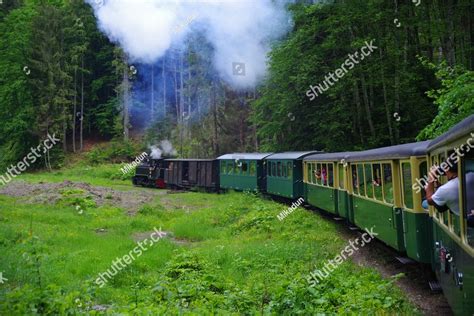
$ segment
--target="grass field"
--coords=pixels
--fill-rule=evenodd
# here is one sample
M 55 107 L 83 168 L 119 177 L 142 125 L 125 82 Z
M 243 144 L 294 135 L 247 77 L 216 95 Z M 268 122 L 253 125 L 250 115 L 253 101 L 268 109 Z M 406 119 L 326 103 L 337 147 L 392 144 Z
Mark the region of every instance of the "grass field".
M 137 212 L 131 213 L 117 205 L 113 195 L 104 197 L 105 203 L 96 203 L 93 195 L 85 189 L 76 188 L 70 183 L 56 193 L 59 197 L 43 203 L 32 202 L 32 196 L 0 195 L 0 270 L 8 281 L 0 285 L 0 314 L 16 315 L 25 314 L 175 314 L 340 314 L 413 313 L 417 311 L 394 285 L 394 279 L 384 280 L 373 269 L 359 267 L 349 260 L 341 265 L 323 281 L 311 288 L 306 279 L 310 272 L 341 252 L 348 242 L 338 235 L 337 225 L 301 207 L 280 222 L 276 216 L 287 207 L 258 195 L 245 193 L 210 194 L 197 192 L 173 194 L 158 190 L 135 188 L 120 176 L 119 167 L 113 164 L 94 167 L 79 166 L 52 173 L 39 173 L 22 176 L 20 180 L 37 185 L 67 181 L 83 182 L 120 191 L 129 191 L 128 199 L 144 191 L 151 196 L 148 203 L 140 205 Z M 168 234 L 120 271 L 101 288 L 95 281 L 100 273 L 110 269 L 113 261 L 124 256 L 137 246 L 137 242 L 150 236 L 154 228 L 160 228 Z M 41 195 L 41 190 L 31 195 Z

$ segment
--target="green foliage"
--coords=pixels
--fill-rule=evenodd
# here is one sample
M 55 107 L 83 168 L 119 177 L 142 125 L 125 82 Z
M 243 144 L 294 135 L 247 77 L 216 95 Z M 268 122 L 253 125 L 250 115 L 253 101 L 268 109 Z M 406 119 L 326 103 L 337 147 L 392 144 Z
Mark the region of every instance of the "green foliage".
M 79 129 L 81 102 L 84 106 L 83 133 L 108 137 L 113 134 L 113 120 L 119 114 L 116 108 L 116 94 L 114 90 L 116 83 L 115 70 L 112 64 L 114 47 L 99 30 L 90 5 L 81 0 L 63 1 L 29 1 L 7 0 L 0 7 L 0 50 L 2 54 L 0 61 L 0 157 L 1 170 L 17 162 L 29 153 L 30 147 L 35 146 L 49 134 L 54 134 L 68 142 L 52 150 L 33 167 L 61 167 L 72 131 L 76 131 L 76 144 L 80 138 Z
M 430 63 L 431 68 L 437 69 L 436 76 L 441 81 L 442 87 L 438 89 L 433 89 L 428 92 L 428 96 L 434 99 L 434 103 L 438 106 L 438 113 L 431 124 L 424 128 L 417 137 L 418 140 L 422 140 L 431 139 L 441 135 L 449 130 L 453 126 L 474 113 L 474 71 L 467 71 L 459 67 L 454 69 L 443 64 L 437 67 Z
M 107 314 L 266 314 L 360 314 L 367 315 L 389 313 L 410 314 L 417 313 L 391 279 L 385 280 L 371 268 L 361 268 L 349 260 L 340 266 L 327 278 L 312 288 L 306 279 L 314 268 L 323 264 L 344 248 L 346 242 L 338 233 L 337 224 L 302 208 L 297 209 L 281 222 L 275 217 L 289 206 L 262 199 L 254 194 L 237 193 L 219 194 L 190 193 L 180 194 L 157 194 L 156 200 L 142 207 L 134 217 L 118 207 L 100 205 L 94 208 L 94 216 L 83 216 L 71 211 L 71 204 L 89 201 L 83 189 L 67 188 L 60 191 L 63 199 L 54 205 L 27 204 L 21 200 L 0 195 L 0 250 L 2 254 L 0 269 L 9 280 L 0 289 L 0 314 L 53 314 L 70 315 L 100 312 L 91 310 L 93 306 L 105 308 Z M 129 266 L 121 271 L 101 289 L 94 281 L 98 274 L 109 269 L 112 262 L 136 247 L 135 236 L 148 236 L 154 227 L 161 227 L 169 235 L 150 247 Z M 98 173 L 99 169 L 115 170 L 120 166 L 78 167 L 61 170 L 61 175 L 54 173 L 20 176 L 29 181 L 54 181 L 79 175 L 80 181 L 128 190 L 135 190 L 130 183 L 109 180 L 106 174 Z
M 94 164 L 109 162 L 127 162 L 135 159 L 135 158 L 143 153 L 143 148 L 139 143 L 135 142 L 124 142 L 120 140 L 114 140 L 110 142 L 102 145 L 96 146 L 86 154 L 87 159 L 89 163 Z
M 414 141 L 417 134 L 434 119 L 435 111 L 426 92 L 440 85 L 434 71 L 423 66 L 417 56 L 422 56 L 431 62 L 438 63 L 444 60 L 452 67 L 456 65 L 472 70 L 474 63 L 472 51 L 472 38 L 468 29 L 461 26 L 472 10 L 472 2 L 461 0 L 454 4 L 421 2 L 416 8 L 410 1 L 325 1 L 310 5 L 299 3 L 292 5 L 294 27 L 286 39 L 276 44 L 270 54 L 269 73 L 263 86 L 259 88 L 260 97 L 253 103 L 252 122 L 257 125 L 261 151 L 308 150 L 345 151 L 371 148 Z M 446 115 L 454 112 L 449 110 L 441 120 L 448 126 L 467 113 L 472 113 L 472 75 L 464 75 L 454 82 L 453 93 L 440 100 L 445 108 L 450 103 L 457 102 L 454 118 L 446 119 Z M 322 82 L 343 65 L 347 59 L 371 40 L 377 48 L 372 54 L 357 62 L 342 78 L 336 78 L 327 90 L 311 101 L 307 93 L 311 86 L 326 85 Z M 445 40 L 453 36 L 462 38 L 471 44 L 467 45 Z M 397 29 L 393 21 L 395 16 L 400 20 L 403 26 Z

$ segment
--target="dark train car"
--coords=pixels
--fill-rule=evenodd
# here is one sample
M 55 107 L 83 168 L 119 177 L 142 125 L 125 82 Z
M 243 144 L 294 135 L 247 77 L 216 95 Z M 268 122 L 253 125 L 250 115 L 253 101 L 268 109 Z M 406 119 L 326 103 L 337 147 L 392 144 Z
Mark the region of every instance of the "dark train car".
M 197 187 L 212 191 L 219 191 L 219 164 L 218 160 L 204 159 L 165 159 L 164 180 L 166 185 L 172 188 L 183 188 L 188 189 Z
M 430 165 L 436 165 L 442 167 L 448 157 L 458 157 L 458 176 L 452 179 L 453 184 L 457 184 L 459 200 L 459 210 L 439 210 L 430 206 L 430 212 L 432 216 L 434 241 L 430 248 L 434 258 L 433 266 L 444 293 L 455 315 L 474 315 L 474 115 L 472 115 L 433 141 L 428 148 Z M 446 176 L 441 176 L 440 183 L 447 183 Z
M 136 168 L 135 174 L 132 179 L 133 185 L 145 186 L 150 187 L 165 188 L 164 177 L 164 159 L 156 159 L 148 158 L 140 163 Z

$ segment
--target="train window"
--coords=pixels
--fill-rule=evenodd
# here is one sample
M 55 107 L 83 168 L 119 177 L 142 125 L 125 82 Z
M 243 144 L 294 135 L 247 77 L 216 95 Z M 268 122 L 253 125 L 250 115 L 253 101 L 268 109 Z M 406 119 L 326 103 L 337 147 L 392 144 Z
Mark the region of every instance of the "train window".
M 406 208 L 413 209 L 413 198 L 412 183 L 411 168 L 411 164 L 409 163 L 402 163 L 402 180 L 404 204 Z
M 344 166 L 342 164 L 338 164 L 338 176 L 339 188 L 341 189 L 345 189 L 344 182 Z
M 240 174 L 240 168 L 238 163 L 236 162 L 234 162 L 233 165 L 233 173 L 236 175 Z
M 374 193 L 373 186 L 374 188 L 373 182 L 373 178 L 371 164 L 364 164 L 365 176 L 365 181 L 366 193 L 367 197 L 372 198 L 374 197 Z
M 311 163 L 310 172 L 310 179 L 311 179 L 310 183 L 315 184 L 316 182 L 315 174 L 316 170 L 316 165 L 315 163 Z
M 311 183 L 311 163 L 307 162 L 306 165 L 306 181 L 307 183 Z
M 321 173 L 321 164 L 319 163 L 317 164 L 316 165 L 316 170 L 314 175 L 316 179 L 316 184 L 322 185 L 320 184 L 324 183 L 321 181 L 322 176 Z
M 276 176 L 276 167 L 275 162 L 271 162 L 272 167 L 271 168 L 272 170 L 271 174 L 272 176 Z
M 359 194 L 359 182 L 357 172 L 357 166 L 355 165 L 351 165 L 351 171 L 352 181 L 352 185 L 354 193 L 355 194 Z
M 280 177 L 281 177 L 282 173 L 281 162 L 277 162 L 277 176 Z
M 420 163 L 419 170 L 419 175 L 420 175 L 419 179 L 427 179 L 428 177 L 428 165 L 427 161 L 423 161 L 425 162 Z M 422 189 L 419 194 L 421 194 L 422 208 L 423 206 L 423 202 L 426 198 L 426 193 L 424 189 Z
M 287 174 L 288 178 L 290 178 L 291 180 L 292 176 L 293 166 L 292 162 L 288 162 L 287 165 Z
M 451 216 L 451 212 L 449 211 L 444 212 L 440 213 L 440 217 L 441 217 L 443 223 L 447 226 L 449 226 L 450 221 L 449 217 Z M 438 158 L 439 165 L 443 162 L 447 161 L 446 160 L 446 155 L 443 153 L 438 156 L 439 160 Z M 444 175 L 439 177 L 439 181 L 441 185 L 448 183 L 447 182 L 447 177 Z
M 392 204 L 394 203 L 393 194 L 393 186 L 392 171 L 391 164 L 382 164 L 383 170 L 383 187 L 384 199 L 386 203 Z
M 366 195 L 365 188 L 365 182 L 364 169 L 362 164 L 357 164 L 358 183 L 359 185 L 359 193 L 361 196 L 365 196 Z
M 383 201 L 383 194 L 382 190 L 383 186 L 381 170 L 381 165 L 379 164 L 373 164 L 372 167 L 373 181 L 374 195 L 375 199 L 380 200 L 378 201 Z
M 254 161 L 250 161 L 249 170 L 249 172 L 251 176 L 255 176 L 256 172 L 256 162 Z
M 221 166 L 220 170 L 221 174 L 225 174 L 226 172 L 226 163 L 225 161 L 221 161 L 220 164 L 220 168 Z
M 286 163 L 284 162 L 282 162 L 282 177 L 286 178 L 287 177 L 286 173 L 287 173 Z
M 308 163 L 308 181 L 309 183 L 313 183 L 313 165 L 312 163 Z
M 227 163 L 227 174 L 232 174 L 233 166 L 233 162 L 229 161 Z
M 246 162 L 242 162 L 241 164 L 241 168 L 242 174 L 243 174 L 247 175 L 248 171 L 248 163 Z
M 465 222 L 467 241 L 470 246 L 474 248 L 474 155 L 470 153 L 470 157 L 465 160 L 465 172 L 463 178 L 463 188 L 464 205 Z
M 326 166 L 328 166 L 328 174 L 327 183 L 329 187 L 334 187 L 334 167 L 332 163 L 330 163 Z

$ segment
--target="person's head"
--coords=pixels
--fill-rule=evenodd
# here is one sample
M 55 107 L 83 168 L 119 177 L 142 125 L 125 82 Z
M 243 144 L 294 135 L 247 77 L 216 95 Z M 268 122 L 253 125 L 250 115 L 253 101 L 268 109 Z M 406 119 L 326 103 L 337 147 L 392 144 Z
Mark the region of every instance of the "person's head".
M 448 158 L 444 164 L 441 165 L 445 168 L 441 168 L 440 166 L 440 175 L 444 175 L 449 179 L 455 178 L 457 176 L 458 172 L 458 163 Z

